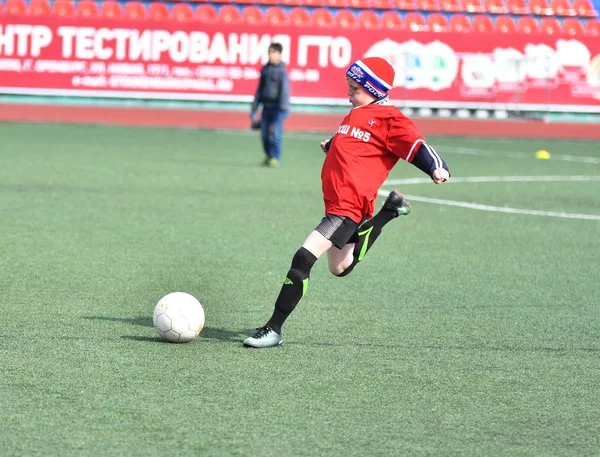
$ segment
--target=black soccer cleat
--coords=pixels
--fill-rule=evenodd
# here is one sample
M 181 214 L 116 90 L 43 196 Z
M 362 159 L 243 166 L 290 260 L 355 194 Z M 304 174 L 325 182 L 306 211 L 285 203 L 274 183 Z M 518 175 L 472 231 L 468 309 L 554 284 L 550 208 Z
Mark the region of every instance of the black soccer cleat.
M 410 214 L 411 210 L 410 202 L 404 199 L 404 195 L 398 192 L 397 190 L 393 190 L 386 199 L 383 205 L 383 210 L 395 211 L 397 216 L 396 217 Z

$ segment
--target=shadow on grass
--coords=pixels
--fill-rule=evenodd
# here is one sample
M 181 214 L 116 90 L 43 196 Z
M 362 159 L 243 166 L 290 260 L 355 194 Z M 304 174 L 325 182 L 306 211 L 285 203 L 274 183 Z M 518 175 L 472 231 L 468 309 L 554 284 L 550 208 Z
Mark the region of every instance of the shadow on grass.
M 239 342 L 249 334 L 247 329 L 236 331 L 223 328 L 209 327 L 205 327 L 199 336 L 200 339 L 216 340 L 234 342 Z M 153 327 L 152 317 L 145 316 L 129 317 L 118 317 L 96 316 L 85 316 L 84 319 L 95 320 L 99 320 L 111 322 L 117 322 L 128 323 L 132 325 L 148 327 Z M 164 342 L 158 336 L 154 337 L 125 335 L 122 338 L 135 341 L 146 342 Z

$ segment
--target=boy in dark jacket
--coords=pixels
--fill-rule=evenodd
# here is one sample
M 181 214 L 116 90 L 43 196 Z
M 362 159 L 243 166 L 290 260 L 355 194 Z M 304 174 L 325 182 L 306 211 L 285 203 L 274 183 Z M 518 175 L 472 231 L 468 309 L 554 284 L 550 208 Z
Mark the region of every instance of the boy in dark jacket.
M 260 128 L 263 147 L 266 156 L 263 165 L 273 167 L 278 167 L 281 156 L 281 145 L 284 119 L 288 116 L 290 95 L 289 82 L 286 66 L 282 61 L 282 45 L 278 43 L 272 43 L 269 47 L 269 61 L 261 70 L 260 80 L 251 109 L 252 128 Z M 257 114 L 259 105 L 262 105 L 262 116 L 260 121 Z

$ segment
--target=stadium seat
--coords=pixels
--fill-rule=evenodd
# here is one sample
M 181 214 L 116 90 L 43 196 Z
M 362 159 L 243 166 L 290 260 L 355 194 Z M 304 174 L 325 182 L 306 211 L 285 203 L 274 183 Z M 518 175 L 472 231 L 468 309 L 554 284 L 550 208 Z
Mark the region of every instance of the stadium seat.
M 325 5 L 330 8 L 347 8 L 348 6 L 348 0 L 326 0 Z
M 427 31 L 428 29 L 427 23 L 426 19 L 424 15 L 418 12 L 408 12 L 405 17 L 406 28 L 410 30 L 415 32 L 422 31 Z
M 301 0 L 281 0 L 280 3 L 281 6 L 292 7 L 300 7 L 303 5 L 303 1 Z
M 579 36 L 584 34 L 584 27 L 581 21 L 577 18 L 567 18 L 563 21 L 562 28 L 563 33 L 569 36 Z
M 271 6 L 279 4 L 279 1 L 277 0 L 260 0 L 256 1 L 257 4 L 267 6 Z
M 554 10 L 550 5 L 547 0 L 529 0 L 529 6 L 531 10 L 534 15 L 543 16 L 554 16 Z
M 204 4 L 197 7 L 195 12 L 195 16 L 199 22 L 206 23 L 211 23 L 216 21 L 218 16 L 217 11 L 214 6 L 208 4 Z
M 77 3 L 76 9 L 77 17 L 94 18 L 99 17 L 99 11 L 98 6 L 95 1 L 91 0 L 83 0 Z
M 47 0 L 31 0 L 29 4 L 28 10 L 28 14 L 34 16 L 49 16 L 51 13 L 51 8 Z
M 292 25 L 297 26 L 305 26 L 310 24 L 311 20 L 310 14 L 305 8 L 299 7 L 294 7 L 289 11 L 288 15 L 289 21 Z
M 135 1 L 130 1 L 125 4 L 124 14 L 128 19 L 139 20 L 144 19 L 146 15 L 145 7 L 141 2 Z
M 27 14 L 27 6 L 24 0 L 7 0 L 5 6 L 4 10 L 7 15 L 15 16 L 19 16 Z
M 59 17 L 72 17 L 74 14 L 74 6 L 71 0 L 56 0 L 53 5 L 52 10 L 52 15 Z
M 381 24 L 383 28 L 395 30 L 400 30 L 404 28 L 404 24 L 401 16 L 395 11 L 384 11 L 381 16 Z
M 343 9 L 336 12 L 334 17 L 335 19 L 335 23 L 338 27 L 345 28 L 353 28 L 358 26 L 358 22 L 356 16 L 351 10 L 347 9 Z
M 503 15 L 504 14 L 508 14 L 509 10 L 506 5 L 504 0 L 486 0 L 485 5 L 488 13 L 493 14 Z
M 288 18 L 285 12 L 282 8 L 275 6 L 267 8 L 265 12 L 265 21 L 270 25 L 284 25 L 288 24 Z
M 494 31 L 494 25 L 490 16 L 486 15 L 474 15 L 472 25 L 472 30 L 478 32 L 489 32 Z
M 556 15 L 561 16 L 576 16 L 576 11 L 572 6 L 569 0 L 553 0 L 551 5 Z
M 367 9 L 371 8 L 371 0 L 348 0 L 348 6 L 349 8 L 362 9 Z
M 304 1 L 302 3 L 304 7 L 311 8 L 316 8 L 323 7 L 327 4 L 325 0 L 302 0 Z
M 257 24 L 262 24 L 264 21 L 264 16 L 262 10 L 258 6 L 252 5 L 248 5 L 243 8 L 241 14 L 242 22 L 246 24 L 256 25 Z
M 152 20 L 166 20 L 169 18 L 170 14 L 168 6 L 164 3 L 154 2 L 148 5 L 146 17 Z
M 587 21 L 585 32 L 587 35 L 594 36 L 600 36 L 600 21 L 599 21 L 595 19 L 591 19 Z
M 383 10 L 391 10 L 395 8 L 395 4 L 394 0 L 372 0 L 371 5 L 372 9 Z
M 371 29 L 380 28 L 381 24 L 379 16 L 374 11 L 364 10 L 358 13 L 358 20 L 360 28 L 365 29 Z
M 394 0 L 394 4 L 396 9 L 406 11 L 411 11 L 418 10 L 418 6 L 416 0 Z
M 471 32 L 471 23 L 469 17 L 465 14 L 453 14 L 450 18 L 450 30 L 454 32 Z
M 598 14 L 593 5 L 591 0 L 573 0 L 573 6 L 578 16 L 583 17 L 596 17 Z
M 223 5 L 219 7 L 217 14 L 217 19 L 222 23 L 230 24 L 234 24 L 240 22 L 241 16 L 239 11 L 237 7 L 233 5 Z
M 511 16 L 502 15 L 497 17 L 495 23 L 495 30 L 501 33 L 512 33 L 516 32 L 517 28 L 515 22 Z
M 486 13 L 487 11 L 486 7 L 485 6 L 482 1 L 483 0 L 464 0 L 462 1 L 463 9 L 464 11 L 472 14 L 477 13 Z
M 312 15 L 312 25 L 319 27 L 332 27 L 334 24 L 334 17 L 330 9 L 323 8 L 317 8 L 312 11 L 311 17 Z
M 427 21 L 429 29 L 434 32 L 447 32 L 450 27 L 449 22 L 447 18 L 444 14 L 438 13 L 432 13 L 427 17 Z
M 462 3 L 458 0 L 441 0 L 441 9 L 444 11 L 449 13 L 462 12 L 464 11 Z
M 528 5 L 526 0 L 507 0 L 507 6 L 510 13 L 516 15 L 528 15 L 532 13 Z
M 116 19 L 120 18 L 123 14 L 122 8 L 119 2 L 111 0 L 107 0 L 102 2 L 101 6 L 100 15 L 105 18 L 112 19 Z
M 179 3 L 172 6 L 170 17 L 171 19 L 178 22 L 184 22 L 189 21 L 193 19 L 194 15 L 193 11 L 190 5 L 186 3 Z
M 517 22 L 517 30 L 520 32 L 529 34 L 532 33 L 539 33 L 539 26 L 537 21 L 534 17 L 526 16 L 524 17 L 520 17 Z
M 440 0 L 417 0 L 417 3 L 419 10 L 424 11 L 441 11 L 441 7 L 439 1 Z
M 542 17 L 540 24 L 540 29 L 542 33 L 552 35 L 562 34 L 561 24 L 556 18 L 552 17 Z

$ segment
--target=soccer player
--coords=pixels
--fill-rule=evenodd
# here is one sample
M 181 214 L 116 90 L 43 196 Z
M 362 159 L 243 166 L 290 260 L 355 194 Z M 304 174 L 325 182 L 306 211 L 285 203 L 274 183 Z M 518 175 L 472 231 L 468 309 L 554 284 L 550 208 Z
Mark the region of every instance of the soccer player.
M 321 175 L 326 215 L 295 254 L 285 280 L 275 304 L 275 310 L 265 326 L 259 328 L 254 336 L 245 339 L 243 344 L 249 347 L 260 348 L 277 346 L 283 343 L 281 330 L 283 324 L 307 290 L 311 269 L 318 258 L 327 253 L 330 272 L 339 277 L 347 276 L 365 256 L 378 238 L 384 226 L 399 216 L 407 215 L 412 211 L 409 203 L 396 189 L 390 193 L 379 212 L 373 216 L 378 191 L 392 169 L 400 159 L 412 164 L 431 177 L 435 184 L 441 184 L 451 177 L 445 162 L 418 131 L 414 123 L 389 101 L 388 92 L 392 87 L 395 74 L 392 66 L 382 58 L 370 57 L 354 62 L 346 72 L 349 100 L 353 107 L 344 119 L 333 137 L 321 143 L 322 150 L 326 153 Z
M 268 62 L 261 70 L 260 80 L 251 109 L 251 123 L 253 128 L 260 128 L 265 157 L 263 165 L 271 167 L 276 167 L 280 164 L 283 124 L 289 113 L 289 103 L 290 93 L 289 80 L 285 64 L 282 61 L 282 45 L 278 43 L 271 43 L 268 52 Z M 262 117 L 259 121 L 257 114 L 258 108 L 262 103 Z

